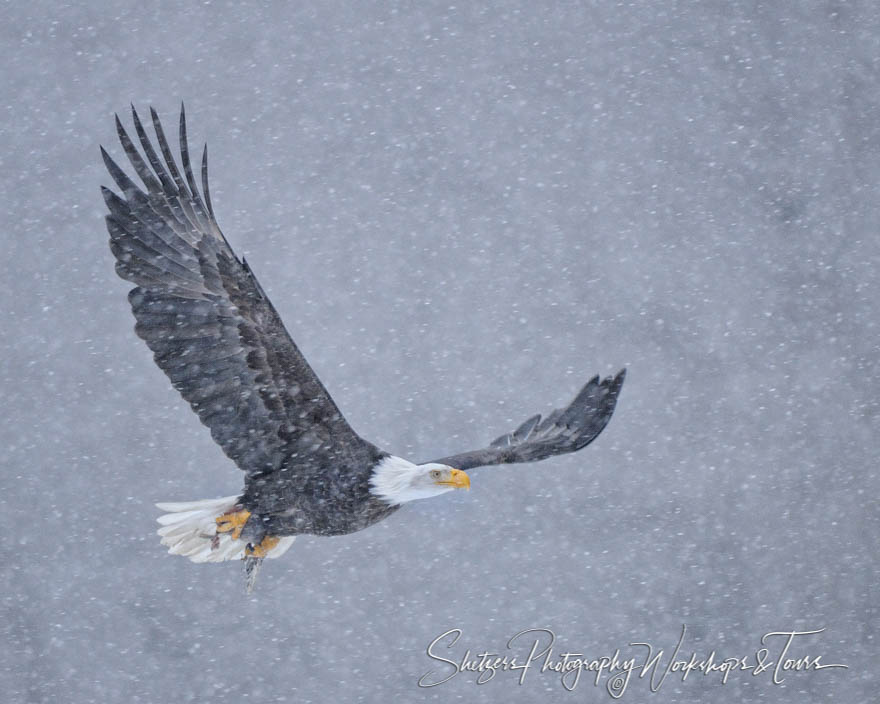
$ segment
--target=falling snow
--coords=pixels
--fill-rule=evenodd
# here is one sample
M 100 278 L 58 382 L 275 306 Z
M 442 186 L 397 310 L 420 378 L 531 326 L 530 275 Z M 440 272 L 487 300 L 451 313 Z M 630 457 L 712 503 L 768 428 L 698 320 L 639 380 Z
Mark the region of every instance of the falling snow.
M 450 657 L 505 651 L 508 638 L 527 628 L 550 628 L 570 650 L 598 656 L 638 640 L 671 650 L 686 624 L 685 652 L 753 656 L 767 631 L 826 629 L 797 652 L 850 668 L 788 673 L 782 685 L 762 676 L 671 678 L 653 695 L 644 679 L 630 684 L 622 702 L 873 701 L 877 690 L 880 362 L 877 351 L 880 249 L 880 9 L 872 2 L 532 3 L 367 2 L 154 4 L 138 2 L 67 4 L 37 0 L 5 5 L 0 83 L 2 299 L 3 584 L 1 689 L 9 702 L 612 701 L 585 676 L 573 694 L 548 674 L 523 681 L 503 671 L 479 687 L 472 672 L 426 690 L 416 684 L 433 666 L 427 645 L 452 628 L 463 632 Z M 240 490 L 241 478 L 135 336 L 124 283 L 115 275 L 103 220 L 101 143 L 118 156 L 112 113 L 154 105 L 171 125 L 181 100 L 186 102 L 191 141 L 210 143 L 213 205 L 229 241 L 250 263 L 299 345 L 357 432 L 396 454 L 420 461 L 482 446 L 532 414 L 561 406 L 590 376 L 629 369 L 615 415 L 597 442 L 579 453 L 538 463 L 476 470 L 470 490 L 415 503 L 368 530 L 338 538 L 300 537 L 284 557 L 263 567 L 257 592 L 246 596 L 239 564 L 199 565 L 166 554 L 156 535 L 157 502 L 226 496 Z

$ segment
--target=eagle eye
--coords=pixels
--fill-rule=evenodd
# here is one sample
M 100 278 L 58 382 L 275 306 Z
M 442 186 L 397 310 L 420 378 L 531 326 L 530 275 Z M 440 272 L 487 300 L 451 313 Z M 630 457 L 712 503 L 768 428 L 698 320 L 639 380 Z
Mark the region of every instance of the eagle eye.
M 441 471 L 439 470 L 432 470 L 430 474 L 433 479 L 438 480 L 441 478 Z

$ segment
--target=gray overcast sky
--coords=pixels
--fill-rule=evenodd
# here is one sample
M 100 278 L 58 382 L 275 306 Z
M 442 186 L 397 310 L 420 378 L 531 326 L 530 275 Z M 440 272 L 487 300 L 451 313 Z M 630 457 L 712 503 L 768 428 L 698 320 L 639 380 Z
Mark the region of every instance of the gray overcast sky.
M 478 687 L 470 672 L 428 690 L 415 684 L 431 668 L 427 644 L 452 627 L 463 631 L 449 655 L 505 650 L 507 639 L 525 628 L 552 628 L 562 649 L 598 656 L 641 640 L 670 652 L 686 624 L 685 652 L 752 658 L 767 631 L 828 629 L 797 641 L 792 651 L 850 667 L 789 674 L 779 686 L 767 674 L 670 678 L 652 695 L 645 680 L 630 681 L 622 702 L 872 701 L 878 687 L 878 306 L 880 135 L 880 10 L 874 2 L 526 3 L 168 3 L 6 3 L 0 25 L 0 176 L 2 448 L 3 641 L 0 689 L 14 702 L 307 701 L 612 701 L 586 674 L 572 694 L 549 672 L 518 681 L 509 671 Z M 255 595 L 245 597 L 239 565 L 197 565 L 164 553 L 155 534 L 156 502 L 208 498 L 238 492 L 242 478 L 159 371 L 139 339 L 108 246 L 98 185 L 111 183 L 99 159 L 99 142 L 121 158 L 111 116 L 154 104 L 172 130 L 180 99 L 186 101 L 191 141 L 210 143 L 214 209 L 233 246 L 247 257 L 304 352 L 356 430 L 388 450 L 418 461 L 481 445 L 533 413 L 565 403 L 589 376 L 630 369 L 616 414 L 602 436 L 584 452 L 539 463 L 475 471 L 471 490 L 411 505 L 380 525 L 346 538 L 300 538 L 282 560 L 265 565 Z

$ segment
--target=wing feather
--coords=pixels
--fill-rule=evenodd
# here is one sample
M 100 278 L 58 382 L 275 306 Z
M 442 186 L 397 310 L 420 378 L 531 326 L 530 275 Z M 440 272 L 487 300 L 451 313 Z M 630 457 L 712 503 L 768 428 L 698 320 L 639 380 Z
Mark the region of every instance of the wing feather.
M 179 140 L 181 155 L 194 213 L 197 219 L 197 224 L 202 231 L 213 232 L 214 224 L 208 214 L 203 203 L 194 179 L 189 154 L 184 107 L 181 103 L 179 122 Z
M 133 105 L 131 107 L 134 125 L 142 148 L 154 172 L 161 182 L 163 192 L 176 192 L 176 186 L 155 150 Z

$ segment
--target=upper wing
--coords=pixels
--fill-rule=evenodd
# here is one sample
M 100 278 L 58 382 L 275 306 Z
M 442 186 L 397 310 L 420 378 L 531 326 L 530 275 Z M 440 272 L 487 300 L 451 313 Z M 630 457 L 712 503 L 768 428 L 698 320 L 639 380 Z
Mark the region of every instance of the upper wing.
M 180 114 L 179 139 L 185 180 L 178 168 L 155 111 L 151 109 L 152 121 L 164 163 L 156 152 L 133 106 L 134 126 L 146 159 L 140 154 L 117 117 L 116 124 L 122 147 L 145 189 L 138 187 L 101 148 L 105 164 L 123 196 L 101 187 L 110 213 L 106 219 L 118 275 L 137 285 L 128 296 L 137 322 L 134 329 L 154 353 L 155 361 L 208 428 L 227 456 L 249 475 L 277 472 L 291 456 L 297 456 L 297 472 L 319 471 L 326 457 L 352 461 L 356 458 L 338 456 L 376 449 L 353 431 L 288 334 L 279 317 L 245 261 L 238 260 L 216 223 L 208 187 L 206 146 L 201 163 L 202 197 L 195 182 L 189 156 L 183 107 Z
M 488 465 L 537 461 L 555 455 L 574 452 L 583 448 L 598 436 L 610 419 L 625 377 L 625 368 L 615 376 L 606 378 L 600 382 L 598 375 L 590 380 L 578 394 L 568 407 L 554 410 L 543 421 L 540 414 L 532 416 L 512 432 L 501 436 L 484 449 L 461 453 L 434 461 L 458 468 L 465 469 Z

